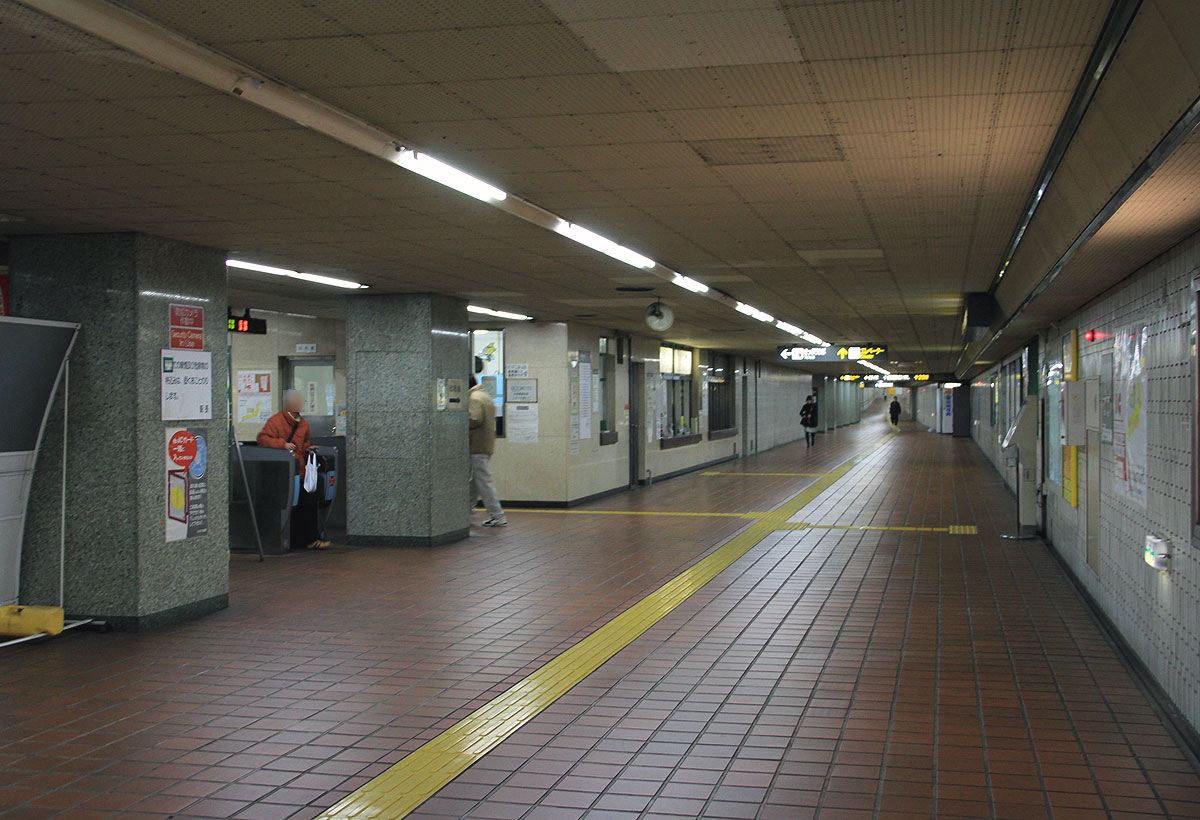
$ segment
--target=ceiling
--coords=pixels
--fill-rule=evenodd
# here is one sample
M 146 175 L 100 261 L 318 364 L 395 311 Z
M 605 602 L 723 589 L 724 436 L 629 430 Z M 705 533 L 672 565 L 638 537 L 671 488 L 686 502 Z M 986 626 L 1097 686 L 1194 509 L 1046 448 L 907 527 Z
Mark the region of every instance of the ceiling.
M 887 342 L 893 360 L 923 371 L 952 371 L 963 348 L 958 334 L 962 292 L 988 289 L 1109 9 L 1109 0 L 506 0 L 502 3 L 333 0 L 126 0 L 125 5 L 191 39 L 346 111 L 482 178 L 831 341 Z M 785 334 L 219 91 L 171 73 L 9 0 L 0 0 L 0 215 L 0 232 L 136 230 L 229 249 L 244 259 L 357 279 L 380 291 L 437 291 L 551 320 L 576 319 L 619 329 L 639 329 L 649 295 L 616 292 L 617 286 L 652 286 L 675 307 L 679 322 L 666 337 L 703 346 L 764 352 L 791 340 Z M 230 284 L 241 300 L 289 309 L 329 299 L 323 288 L 289 283 L 285 301 L 278 278 L 235 271 Z

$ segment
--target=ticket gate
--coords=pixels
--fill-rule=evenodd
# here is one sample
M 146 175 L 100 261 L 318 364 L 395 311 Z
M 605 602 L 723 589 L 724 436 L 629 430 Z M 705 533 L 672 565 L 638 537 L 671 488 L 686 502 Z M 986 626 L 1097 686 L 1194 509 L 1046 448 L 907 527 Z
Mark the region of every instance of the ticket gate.
M 230 550 L 236 552 L 257 552 L 253 531 L 253 522 L 257 523 L 264 554 L 285 555 L 290 549 L 290 522 L 292 509 L 300 500 L 303 476 L 300 464 L 288 450 L 250 445 L 240 445 L 251 497 L 247 499 L 245 485 L 240 479 L 231 481 L 232 489 L 229 522 Z M 322 525 L 330 507 L 338 496 L 339 484 L 339 454 L 337 448 L 330 446 L 317 446 L 318 466 L 318 485 L 317 490 L 318 520 Z M 236 477 L 240 468 L 234 460 L 231 464 L 231 474 Z M 250 504 L 253 503 L 253 521 L 250 514 Z

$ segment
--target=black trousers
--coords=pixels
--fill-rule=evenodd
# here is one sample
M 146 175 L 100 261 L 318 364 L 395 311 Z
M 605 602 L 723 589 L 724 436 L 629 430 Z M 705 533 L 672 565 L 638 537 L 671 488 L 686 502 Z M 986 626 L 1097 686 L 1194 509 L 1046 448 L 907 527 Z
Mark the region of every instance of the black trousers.
M 302 487 L 298 503 L 291 512 L 291 525 L 290 546 L 294 549 L 301 549 L 305 548 L 314 541 L 320 540 L 320 533 L 318 517 L 318 496 L 316 492 L 305 492 Z

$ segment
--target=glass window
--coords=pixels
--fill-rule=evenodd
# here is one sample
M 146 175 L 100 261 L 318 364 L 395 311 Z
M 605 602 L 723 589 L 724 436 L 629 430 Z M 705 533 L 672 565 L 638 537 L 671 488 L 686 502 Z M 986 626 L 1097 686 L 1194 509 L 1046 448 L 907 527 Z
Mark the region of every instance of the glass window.
M 734 411 L 734 377 L 730 359 L 727 355 L 713 354 L 710 358 L 711 363 L 708 373 L 709 417 L 708 421 L 709 431 L 714 431 L 730 429 L 736 426 Z
M 504 436 L 504 330 L 477 329 L 472 332 L 472 345 L 474 358 L 473 371 L 478 381 L 493 398 L 496 410 L 497 435 Z
M 594 399 L 598 404 L 600 415 L 600 428 L 602 432 L 614 432 L 616 423 L 616 356 L 609 352 L 601 352 L 598 369 L 599 379 L 599 395 Z M 603 343 L 608 340 L 601 338 L 601 351 L 607 351 L 611 347 Z
M 663 383 L 663 403 L 660 414 L 661 433 L 663 438 L 687 435 L 697 432 L 698 419 L 693 402 L 692 355 L 691 349 L 685 349 L 662 346 L 660 350 L 660 376 Z

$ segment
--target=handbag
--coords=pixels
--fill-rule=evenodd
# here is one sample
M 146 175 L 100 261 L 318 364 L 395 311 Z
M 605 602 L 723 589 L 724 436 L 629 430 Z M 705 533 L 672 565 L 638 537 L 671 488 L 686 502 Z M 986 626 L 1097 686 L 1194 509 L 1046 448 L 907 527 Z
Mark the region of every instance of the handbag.
M 305 492 L 311 493 L 316 490 L 318 483 L 318 472 L 317 459 L 315 453 L 310 453 L 307 458 L 305 468 L 303 482 L 303 488 Z

